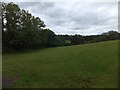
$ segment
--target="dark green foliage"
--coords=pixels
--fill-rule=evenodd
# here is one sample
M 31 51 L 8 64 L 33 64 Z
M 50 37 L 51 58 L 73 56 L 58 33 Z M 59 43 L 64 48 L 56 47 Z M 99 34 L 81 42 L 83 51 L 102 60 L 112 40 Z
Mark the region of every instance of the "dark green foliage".
M 84 44 L 84 37 L 80 35 L 74 35 L 73 37 L 72 35 L 71 41 L 73 45 L 82 44 Z
M 115 31 L 110 31 L 105 33 L 104 33 L 93 39 L 94 42 L 104 41 L 113 40 L 117 40 L 118 39 L 118 35 L 119 33 Z
M 46 32 L 47 36 L 47 41 L 46 46 L 49 47 L 54 46 L 55 36 L 56 36 L 54 32 L 48 29 L 47 30 Z
M 65 45 L 71 45 L 71 41 L 69 40 L 65 40 Z
M 13 3 L 9 3 L 7 4 L 3 3 L 3 19 L 3 47 L 7 47 L 15 49 L 28 49 L 32 48 L 43 47 L 46 42 L 46 37 L 43 32 L 45 25 L 43 21 L 38 17 L 35 17 L 31 15 L 28 11 L 22 10 L 18 7 L 19 6 Z M 7 22 L 4 22 L 5 21 Z

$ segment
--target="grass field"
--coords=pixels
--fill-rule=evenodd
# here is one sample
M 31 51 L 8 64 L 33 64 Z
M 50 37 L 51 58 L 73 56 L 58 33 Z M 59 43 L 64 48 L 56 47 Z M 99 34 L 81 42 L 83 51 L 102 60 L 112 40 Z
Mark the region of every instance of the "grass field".
M 3 87 L 22 88 L 20 87 L 33 88 L 117 88 L 118 78 L 118 41 L 109 41 L 107 42 L 93 43 L 89 44 L 70 46 L 60 47 L 37 50 L 30 52 L 26 52 L 14 54 L 6 54 L 2 56 L 3 58 Z

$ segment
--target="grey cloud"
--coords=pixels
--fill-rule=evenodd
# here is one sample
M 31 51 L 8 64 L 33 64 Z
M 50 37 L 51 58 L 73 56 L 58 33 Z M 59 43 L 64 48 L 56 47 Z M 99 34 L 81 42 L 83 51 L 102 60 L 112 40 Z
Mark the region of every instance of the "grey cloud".
M 116 29 L 117 19 L 116 11 L 117 9 L 117 3 L 111 2 L 103 2 L 85 3 L 87 4 L 81 3 L 68 3 L 50 2 L 35 2 L 28 3 L 28 2 L 26 3 L 18 3 L 20 6 L 21 7 L 25 9 L 28 9 L 35 15 L 41 16 L 39 17 L 43 20 L 44 20 L 46 25 L 52 29 L 55 33 L 60 34 L 71 34 L 75 33 L 84 34 L 94 34 L 89 32 L 92 32 L 97 33 L 95 34 L 102 32 L 99 30 L 105 31 L 108 29 Z

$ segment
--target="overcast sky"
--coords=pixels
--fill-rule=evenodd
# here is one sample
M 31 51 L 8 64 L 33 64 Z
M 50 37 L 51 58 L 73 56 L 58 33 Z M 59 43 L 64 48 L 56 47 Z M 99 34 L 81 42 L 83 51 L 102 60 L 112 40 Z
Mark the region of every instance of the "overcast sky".
M 17 2 L 18 5 L 22 8 L 26 10 L 29 10 L 34 16 L 39 17 L 45 22 L 46 26 L 56 33 L 57 34 L 76 34 L 87 35 L 100 34 L 104 32 L 111 31 L 109 30 L 114 30 L 118 31 L 118 3 L 116 2 Z

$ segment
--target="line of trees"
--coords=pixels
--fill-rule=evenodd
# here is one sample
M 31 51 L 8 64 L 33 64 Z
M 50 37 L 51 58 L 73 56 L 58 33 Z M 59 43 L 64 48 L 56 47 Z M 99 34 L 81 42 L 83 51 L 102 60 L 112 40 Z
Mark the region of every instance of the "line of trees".
M 25 9 L 19 9 L 21 8 L 17 5 L 11 2 L 12 3 L 2 3 L 2 37 L 3 51 L 6 50 L 12 49 L 17 50 L 33 49 L 36 48 L 54 47 L 58 46 L 75 45 L 87 43 L 93 42 L 106 41 L 110 40 L 114 40 L 118 39 L 118 35 L 120 35 L 118 32 L 114 31 L 110 31 L 106 33 L 104 33 L 100 35 L 93 35 L 87 36 L 77 35 L 57 35 L 52 31 L 48 28 L 46 28 L 46 26 L 43 20 L 42 20 L 38 17 L 33 16 L 32 14 L 27 11 L 23 10 Z
M 57 44 L 58 41 L 59 43 L 59 38 L 56 36 L 54 32 L 49 29 L 45 28 L 45 26 L 44 21 L 43 21 L 38 17 L 31 16 L 33 15 L 27 11 L 26 11 L 22 9 L 17 5 L 13 3 L 2 3 L 2 27 L 3 25 L 2 30 L 2 38 L 3 48 L 7 48 L 20 49 L 37 48 L 47 47 L 52 46 L 56 46 L 52 44 Z

